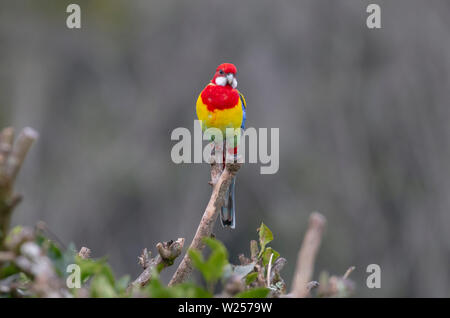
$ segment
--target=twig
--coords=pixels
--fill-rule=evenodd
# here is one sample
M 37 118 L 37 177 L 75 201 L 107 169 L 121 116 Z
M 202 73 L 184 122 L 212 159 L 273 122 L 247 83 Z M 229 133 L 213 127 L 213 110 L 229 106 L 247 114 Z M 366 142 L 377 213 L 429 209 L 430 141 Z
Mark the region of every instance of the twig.
M 211 197 L 204 213 L 192 242 L 189 248 L 192 249 L 202 250 L 204 247 L 203 238 L 211 236 L 211 234 L 220 209 L 224 203 L 224 197 L 232 179 L 240 168 L 242 164 L 237 162 L 233 163 L 227 163 L 216 183 L 214 180 L 217 172 L 218 166 L 222 166 L 212 161 L 211 168 L 211 172 L 213 189 Z M 192 271 L 192 262 L 187 252 L 168 285 L 171 286 L 185 281 Z
M 256 261 L 258 257 L 259 252 L 258 245 L 257 241 L 253 240 L 251 240 L 250 243 L 250 247 L 251 257 L 252 261 Z
M 33 143 L 38 137 L 38 133 L 30 127 L 25 127 L 19 135 L 17 140 L 13 147 L 11 154 L 8 159 L 6 170 L 6 174 L 10 179 L 12 184 L 14 182 L 17 175 L 30 148 Z
M 313 274 L 314 268 L 315 258 L 319 248 L 326 221 L 325 217 L 319 213 L 315 212 L 311 214 L 309 221 L 309 225 L 302 244 L 300 251 L 299 251 L 292 289 L 292 296 L 299 298 L 307 297 L 309 295 L 308 286 L 308 282 L 310 282 Z
M 12 261 L 14 260 L 16 256 L 15 253 L 14 253 L 10 251 L 0 251 L 0 264 Z
M 150 265 L 151 256 L 151 252 L 148 252 L 147 248 L 144 248 L 141 254 L 138 258 L 138 262 L 144 270 L 148 268 Z
M 223 171 L 223 164 L 217 163 L 215 159 L 214 155 L 216 151 L 216 146 L 213 146 L 212 149 L 212 154 L 210 159 L 211 171 L 211 181 L 209 181 L 209 183 L 211 186 L 215 186 L 217 183 Z
M 315 281 L 312 281 L 307 284 L 307 288 L 308 292 L 309 292 L 314 289 L 318 287 L 320 285 L 319 282 Z
M 274 255 L 272 252 L 271 254 L 268 265 L 267 276 L 267 287 L 269 288 L 271 284 L 271 275 L 272 263 L 273 255 Z
M 14 131 L 12 127 L 8 127 L 8 128 L 3 129 L 1 133 L 0 134 L 0 173 L 1 175 L 3 170 L 4 172 L 4 166 L 11 151 L 13 142 L 14 135 Z
M 139 262 L 141 266 L 145 267 L 143 272 L 139 276 L 130 286 L 144 286 L 151 280 L 154 269 L 159 273 L 163 269 L 173 264 L 174 260 L 180 255 L 184 245 L 185 239 L 183 238 L 179 238 L 175 241 L 171 241 L 157 244 L 156 247 L 158 251 L 159 255 L 155 258 L 148 260 L 148 255 L 139 257 Z M 145 248 L 143 252 L 147 253 Z
M 317 292 L 318 297 L 347 297 L 353 293 L 355 286 L 354 282 L 348 278 L 351 273 L 355 270 L 355 266 L 351 266 L 346 272 L 343 276 L 339 276 L 333 275 L 331 277 L 326 273 L 322 273 L 320 281 L 320 285 Z
M 44 221 L 41 220 L 37 222 L 35 227 L 37 232 L 37 233 L 41 233 L 44 236 L 58 243 L 63 250 L 67 249 L 66 245 L 47 225 Z
M 0 134 L 0 249 L 3 249 L 4 240 L 9 230 L 11 215 L 13 210 L 20 202 L 22 198 L 19 194 L 14 194 L 13 189 L 14 182 L 29 150 L 33 142 L 37 139 L 38 135 L 36 131 L 28 127 L 21 132 L 15 144 L 13 145 L 14 132 L 12 128 L 9 127 L 2 130 Z
M 79 252 L 78 255 L 83 259 L 87 259 L 89 258 L 91 254 L 91 250 L 90 249 L 86 247 L 82 247 Z
M 270 278 L 271 283 L 273 284 L 277 282 L 280 277 L 279 276 L 281 271 L 284 267 L 286 265 L 287 261 L 285 258 L 281 257 L 279 257 L 274 263 L 272 267 Z
M 22 196 L 18 194 L 14 194 L 7 198 L 0 199 L 0 250 L 3 246 L 3 241 L 6 237 L 9 230 L 12 212 L 17 205 L 21 202 Z
M 354 266 L 350 266 L 352 267 L 349 267 L 345 273 L 342 278 L 345 280 L 346 279 L 348 279 L 349 275 L 357 268 Z

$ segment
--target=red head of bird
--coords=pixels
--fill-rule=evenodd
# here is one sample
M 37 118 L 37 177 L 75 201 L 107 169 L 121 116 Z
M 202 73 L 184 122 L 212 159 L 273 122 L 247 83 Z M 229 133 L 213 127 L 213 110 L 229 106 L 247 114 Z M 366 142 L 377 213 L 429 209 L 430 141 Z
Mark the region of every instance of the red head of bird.
M 223 63 L 217 67 L 215 74 L 211 81 L 213 83 L 220 86 L 228 86 L 232 88 L 236 88 L 237 86 L 236 74 L 237 72 L 236 66 L 230 63 Z

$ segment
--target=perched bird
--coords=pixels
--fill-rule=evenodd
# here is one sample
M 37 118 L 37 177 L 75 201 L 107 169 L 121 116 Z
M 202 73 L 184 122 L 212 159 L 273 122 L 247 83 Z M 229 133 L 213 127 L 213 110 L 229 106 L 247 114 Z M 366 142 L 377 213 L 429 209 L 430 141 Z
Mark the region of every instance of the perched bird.
M 246 103 L 242 94 L 237 90 L 236 67 L 230 63 L 225 63 L 218 66 L 212 79 L 199 95 L 196 105 L 196 110 L 198 118 L 202 123 L 202 129 L 212 128 L 216 128 L 222 131 L 223 136 L 225 136 L 227 128 L 244 128 L 246 117 Z M 225 203 L 221 210 L 221 222 L 224 227 L 228 227 L 235 228 L 235 176 L 230 185 L 225 198 Z M 232 150 L 236 156 L 237 144 L 235 143 Z M 224 142 L 224 149 L 227 147 Z

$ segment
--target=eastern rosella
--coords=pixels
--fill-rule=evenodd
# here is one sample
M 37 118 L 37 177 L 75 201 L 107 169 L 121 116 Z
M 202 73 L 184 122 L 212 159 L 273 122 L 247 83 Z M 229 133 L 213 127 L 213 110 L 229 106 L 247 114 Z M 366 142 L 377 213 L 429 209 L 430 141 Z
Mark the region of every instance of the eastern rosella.
M 216 128 L 222 131 L 223 136 L 225 136 L 227 128 L 244 129 L 246 117 L 246 103 L 242 94 L 237 89 L 236 68 L 233 64 L 225 63 L 218 66 L 212 79 L 199 95 L 196 105 L 196 110 L 198 118 L 202 123 L 202 129 L 212 128 Z M 233 178 L 227 192 L 224 205 L 221 209 L 221 216 L 222 226 L 235 228 L 235 178 Z M 236 154 L 236 143 L 232 151 Z

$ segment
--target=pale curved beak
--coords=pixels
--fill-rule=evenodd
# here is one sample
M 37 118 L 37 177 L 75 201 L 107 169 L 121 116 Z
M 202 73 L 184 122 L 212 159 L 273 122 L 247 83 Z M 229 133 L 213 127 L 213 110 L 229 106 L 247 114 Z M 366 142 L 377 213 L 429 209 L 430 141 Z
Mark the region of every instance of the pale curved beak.
M 229 72 L 226 76 L 228 84 L 231 85 L 232 85 L 234 77 L 234 75 L 230 73 Z

